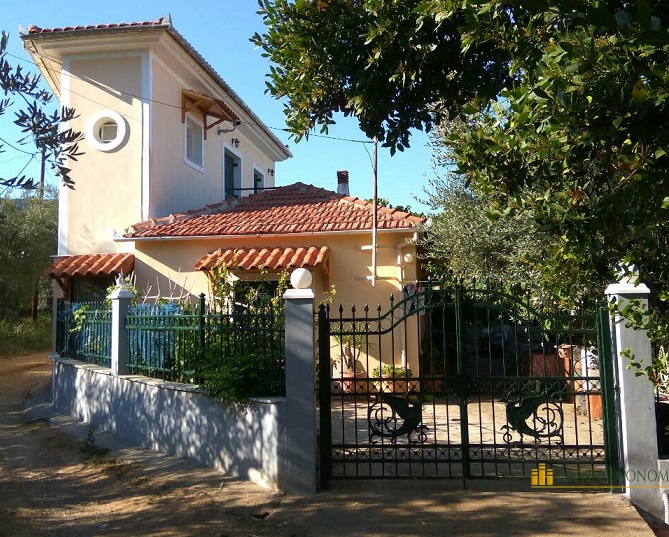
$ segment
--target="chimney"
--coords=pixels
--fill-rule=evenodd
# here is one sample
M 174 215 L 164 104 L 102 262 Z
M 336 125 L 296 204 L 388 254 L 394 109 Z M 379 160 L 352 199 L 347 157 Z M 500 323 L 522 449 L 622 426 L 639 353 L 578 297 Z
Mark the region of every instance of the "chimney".
M 337 187 L 337 193 L 342 195 L 349 196 L 350 195 L 349 190 L 349 175 L 348 171 L 337 171 L 337 180 L 338 184 Z

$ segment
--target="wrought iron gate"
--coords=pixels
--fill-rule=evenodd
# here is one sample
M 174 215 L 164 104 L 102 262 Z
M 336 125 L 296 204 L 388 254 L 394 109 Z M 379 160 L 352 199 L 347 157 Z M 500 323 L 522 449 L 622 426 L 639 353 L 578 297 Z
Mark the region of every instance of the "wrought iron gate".
M 606 306 L 595 306 L 570 314 L 537 310 L 526 297 L 487 290 L 447 288 L 432 283 L 405 287 L 402 297 L 383 313 L 382 308 L 331 312 L 326 306 L 319 309 L 319 342 L 321 485 L 325 488 L 331 478 L 440 477 L 451 478 L 530 477 L 540 463 L 549 463 L 555 479 L 586 481 L 615 485 L 618 471 L 610 337 Z

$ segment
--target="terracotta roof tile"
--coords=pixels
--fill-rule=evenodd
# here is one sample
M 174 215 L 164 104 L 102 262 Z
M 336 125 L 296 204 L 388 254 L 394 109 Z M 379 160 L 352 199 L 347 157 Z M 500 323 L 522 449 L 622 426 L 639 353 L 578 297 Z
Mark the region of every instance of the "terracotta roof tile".
M 211 236 L 308 233 L 343 231 L 371 230 L 373 217 L 372 204 L 354 197 L 350 197 L 302 183 L 295 184 L 270 190 L 239 199 L 231 199 L 202 209 L 136 223 L 128 229 L 125 238 L 156 237 L 198 237 Z M 425 219 L 387 208 L 378 208 L 378 229 L 411 229 L 425 222 Z
M 46 34 L 51 33 L 106 29 L 127 28 L 170 25 L 169 21 L 167 17 L 162 17 L 153 21 L 148 21 L 121 23 L 102 24 L 77 26 L 70 26 L 59 28 L 42 28 L 35 25 L 30 25 L 27 29 L 28 34 Z
M 45 275 L 55 278 L 59 278 L 63 276 L 78 276 L 83 277 L 115 275 L 121 273 L 125 275 L 129 274 L 134 268 L 134 255 L 127 253 L 108 253 L 106 254 L 86 254 L 67 256 L 59 258 L 54 264 L 45 271 Z
M 229 268 L 246 270 L 267 268 L 268 269 L 314 267 L 322 264 L 326 264 L 329 258 L 330 248 L 326 246 L 312 246 L 310 247 L 288 247 L 284 248 L 278 247 L 268 247 L 228 249 L 218 249 L 203 256 L 193 267 L 197 270 L 210 270 L 216 267 L 225 266 Z

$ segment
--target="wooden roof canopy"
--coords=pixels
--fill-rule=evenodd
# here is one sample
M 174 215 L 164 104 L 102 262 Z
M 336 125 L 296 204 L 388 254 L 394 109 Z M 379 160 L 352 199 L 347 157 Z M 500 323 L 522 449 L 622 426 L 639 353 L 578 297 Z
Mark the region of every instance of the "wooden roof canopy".
M 192 90 L 184 90 L 182 92 L 182 123 L 185 123 L 186 113 L 191 111 L 196 110 L 203 114 L 204 130 L 204 138 L 206 139 L 208 130 L 224 121 L 236 122 L 240 119 L 224 101 Z M 215 118 L 214 122 L 208 124 L 208 117 Z

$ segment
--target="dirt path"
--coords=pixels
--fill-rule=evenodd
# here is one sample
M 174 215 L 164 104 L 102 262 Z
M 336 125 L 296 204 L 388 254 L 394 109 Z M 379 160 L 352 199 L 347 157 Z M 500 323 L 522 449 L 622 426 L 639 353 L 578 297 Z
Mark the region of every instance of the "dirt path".
M 103 442 L 103 435 L 93 437 L 93 446 L 82 452 L 85 442 L 42 420 L 28 421 L 23 412 L 25 400 L 49 389 L 51 366 L 45 354 L 0 359 L 0 536 L 15 537 L 31 536 L 86 537 L 101 535 L 160 536 L 303 536 L 301 529 L 268 516 L 282 499 L 280 495 L 263 490 L 252 484 L 226 478 L 219 472 L 202 468 L 181 460 L 154 454 L 148 456 L 146 451 L 127 448 L 93 456 Z
M 537 493 L 533 491 L 507 489 L 507 482 L 470 481 L 465 491 L 457 480 L 389 481 L 373 480 L 334 482 L 331 490 L 314 496 L 292 497 L 266 491 L 248 482 L 228 478 L 220 473 L 174 457 L 123 445 L 107 433 L 95 433 L 93 447 L 113 448 L 105 455 L 91 456 L 97 449 L 81 451 L 85 444 L 87 427 L 66 416 L 51 416 L 51 420 L 27 419 L 24 409 L 26 399 L 48 392 L 50 377 L 50 362 L 43 354 L 0 359 L 0 537 L 50 536 L 61 537 L 127 536 L 306 537 L 438 537 L 461 535 L 469 537 L 508 536 L 574 536 L 597 537 L 604 535 L 647 537 L 654 535 L 634 509 L 619 495 L 579 493 Z M 663 527 L 656 535 L 665 535 Z

